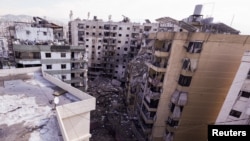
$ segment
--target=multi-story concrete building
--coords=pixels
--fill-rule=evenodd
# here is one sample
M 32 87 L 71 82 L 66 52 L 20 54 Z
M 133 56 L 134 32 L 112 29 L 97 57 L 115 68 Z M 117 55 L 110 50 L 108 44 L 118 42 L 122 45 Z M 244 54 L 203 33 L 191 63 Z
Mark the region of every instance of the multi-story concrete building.
M 87 69 L 88 71 L 87 65 L 87 61 L 86 54 L 85 49 L 82 48 L 78 46 L 56 45 L 58 46 L 52 45 L 53 46 L 45 45 L 14 45 L 16 63 L 21 64 L 25 64 L 24 68 L 25 67 L 28 66 L 41 65 L 44 72 L 47 72 L 56 77 L 74 86 L 79 88 L 83 88 L 83 90 L 87 90 Z
M 249 51 L 247 51 L 242 58 L 242 61 L 233 81 L 226 98 L 222 107 L 215 123 L 213 124 L 228 124 L 245 125 L 249 125 L 250 123 L 250 86 L 249 88 L 250 80 L 250 55 Z
M 69 22 L 69 42 L 73 45 L 77 45 L 82 46 L 87 50 L 88 54 L 89 62 L 88 61 L 89 69 L 89 77 L 94 78 L 99 75 L 109 76 L 113 78 L 118 79 L 123 81 L 125 76 L 125 71 L 127 64 L 138 52 L 142 44 L 145 44 L 142 39 L 142 37 L 146 36 L 150 33 L 154 33 L 160 31 L 179 31 L 180 29 L 179 25 L 176 23 L 177 21 L 171 18 L 167 17 L 157 19 L 158 23 L 151 23 L 148 19 L 147 22 L 141 25 L 140 23 L 133 23 L 128 20 L 128 18 L 124 18 L 124 20 L 120 22 L 109 21 L 105 21 L 98 19 L 95 16 L 93 20 L 82 20 L 78 19 Z
M 200 18 L 196 18 L 191 22 L 179 21 L 175 22 L 182 28 L 173 32 L 163 32 L 151 33 L 146 40 L 146 47 L 144 47 L 151 56 L 151 60 L 145 62 L 148 71 L 141 71 L 145 74 L 138 74 L 135 76 L 128 75 L 127 80 L 125 84 L 126 88 L 127 102 L 131 111 L 131 115 L 136 119 L 135 125 L 149 140 L 158 141 L 186 141 L 188 137 L 192 137 L 192 140 L 207 140 L 207 125 L 215 122 L 221 108 L 229 90 L 241 61 L 244 51 L 250 48 L 248 36 L 239 35 L 238 31 L 224 24 L 219 24 L 216 29 L 208 25 L 217 25 L 211 22 L 205 22 Z M 203 16 L 194 11 L 196 16 Z M 141 72 L 134 70 L 130 70 L 134 72 Z M 139 75 L 141 79 L 136 78 Z
M 150 34 L 148 38 L 152 40 L 150 52 L 152 52 L 152 60 L 146 63 L 148 70 L 144 87 L 138 91 L 131 91 L 129 96 L 134 95 L 134 103 L 129 104 L 134 106 L 134 116 L 138 116 L 139 125 L 144 133 L 150 140 L 159 141 L 164 140 L 185 141 L 187 136 L 192 136 L 192 140 L 207 140 L 207 124 L 214 123 L 222 105 L 238 68 L 244 51 L 250 48 L 250 42 L 246 36 L 225 34 L 216 34 L 197 32 L 198 33 L 182 32 L 159 32 L 156 34 Z

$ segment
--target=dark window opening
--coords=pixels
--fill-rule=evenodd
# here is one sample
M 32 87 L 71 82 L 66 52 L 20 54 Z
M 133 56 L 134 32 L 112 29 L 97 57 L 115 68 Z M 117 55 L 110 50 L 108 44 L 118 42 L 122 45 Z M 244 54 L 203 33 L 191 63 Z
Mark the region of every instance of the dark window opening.
M 47 70 L 48 69 L 52 69 L 52 65 L 46 65 Z
M 241 96 L 247 98 L 249 98 L 250 96 L 250 92 L 242 91 L 241 92 Z
M 192 78 L 191 76 L 185 76 L 181 74 L 179 78 L 178 84 L 182 86 L 188 86 L 186 87 L 190 86 Z
M 66 69 L 66 64 L 61 64 L 61 69 Z
M 187 52 L 192 53 L 200 53 L 202 49 L 202 42 L 190 42 L 187 49 Z
M 47 58 L 51 58 L 51 53 L 45 53 L 45 57 Z
M 235 116 L 233 117 L 239 118 L 240 117 L 242 112 L 235 110 L 231 109 L 233 110 L 231 110 L 229 115 L 231 116 Z
M 61 53 L 61 57 L 64 58 L 62 57 L 66 57 L 66 53 Z

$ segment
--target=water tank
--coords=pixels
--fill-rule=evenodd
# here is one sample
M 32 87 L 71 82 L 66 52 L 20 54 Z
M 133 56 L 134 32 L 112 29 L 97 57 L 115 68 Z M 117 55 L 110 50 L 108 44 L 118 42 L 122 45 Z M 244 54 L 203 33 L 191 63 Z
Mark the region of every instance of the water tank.
M 196 5 L 194 11 L 193 15 L 201 15 L 201 13 L 203 5 Z

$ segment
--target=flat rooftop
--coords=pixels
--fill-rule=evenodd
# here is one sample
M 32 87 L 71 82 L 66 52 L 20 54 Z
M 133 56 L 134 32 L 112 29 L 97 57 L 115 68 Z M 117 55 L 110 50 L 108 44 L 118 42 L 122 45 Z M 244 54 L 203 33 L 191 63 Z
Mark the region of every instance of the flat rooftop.
M 0 133 L 0 140 L 3 141 L 13 141 L 11 140 L 25 141 L 29 140 L 30 141 L 44 140 L 49 141 L 63 141 L 63 138 L 61 134 L 60 128 L 57 121 L 54 100 L 54 93 L 62 92 L 62 89 L 44 79 L 40 71 L 36 71 L 28 73 L 11 75 L 9 74 L 0 73 Z M 59 106 L 81 100 L 66 92 L 65 94 L 59 96 Z

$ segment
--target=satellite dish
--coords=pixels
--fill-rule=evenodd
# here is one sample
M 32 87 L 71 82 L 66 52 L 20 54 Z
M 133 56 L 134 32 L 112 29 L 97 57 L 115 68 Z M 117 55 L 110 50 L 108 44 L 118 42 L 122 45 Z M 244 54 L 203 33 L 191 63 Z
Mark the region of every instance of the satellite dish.
M 59 98 L 58 97 L 54 97 L 54 102 L 56 105 L 59 104 Z

